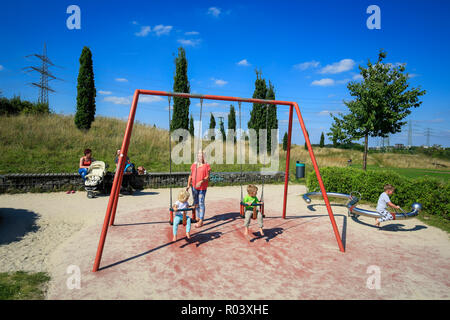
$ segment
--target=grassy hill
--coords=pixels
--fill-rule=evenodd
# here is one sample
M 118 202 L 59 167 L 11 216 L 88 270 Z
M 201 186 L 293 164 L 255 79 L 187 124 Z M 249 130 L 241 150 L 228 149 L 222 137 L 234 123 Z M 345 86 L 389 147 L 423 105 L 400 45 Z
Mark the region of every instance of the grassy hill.
M 78 162 L 85 148 L 91 148 L 95 159 L 102 160 L 110 165 L 110 170 L 114 169 L 115 151 L 120 148 L 126 124 L 126 121 L 111 118 L 97 117 L 90 131 L 84 132 L 79 130 L 74 126 L 73 116 L 51 115 L 42 116 L 30 115 L 9 116 L 0 116 L 0 174 L 17 173 L 77 172 L 78 168 Z M 136 165 L 143 165 L 149 172 L 164 171 L 169 171 L 168 134 L 166 130 L 135 122 L 128 155 Z M 368 156 L 368 164 L 370 169 L 384 168 L 396 170 L 401 174 L 421 176 L 427 174 L 448 180 L 448 170 L 436 170 L 435 159 L 421 155 L 375 153 Z M 351 158 L 354 166 L 359 167 L 362 161 L 362 153 L 358 151 L 329 148 L 313 148 L 315 153 L 319 166 L 337 166 L 342 167 L 347 165 L 347 160 Z M 291 150 L 291 176 L 295 171 L 295 160 L 306 162 L 308 172 L 312 167 L 308 153 L 303 146 L 294 146 Z M 239 164 L 230 165 L 213 165 L 213 171 L 239 171 Z M 189 171 L 189 165 L 177 165 L 173 164 L 173 171 Z M 286 157 L 285 152 L 280 151 L 280 165 L 279 170 L 284 170 Z M 243 170 L 258 170 L 262 165 L 252 165 L 246 164 Z M 450 161 L 438 160 L 438 162 L 450 168 Z M 294 132 L 295 135 L 301 135 L 301 132 Z

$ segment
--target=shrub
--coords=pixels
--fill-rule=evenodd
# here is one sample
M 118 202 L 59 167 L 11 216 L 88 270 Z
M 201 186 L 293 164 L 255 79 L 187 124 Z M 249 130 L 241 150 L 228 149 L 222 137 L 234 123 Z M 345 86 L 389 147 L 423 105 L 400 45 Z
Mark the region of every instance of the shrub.
M 336 192 L 349 194 L 352 190 L 360 192 L 363 199 L 372 203 L 377 203 L 380 193 L 383 193 L 383 186 L 388 183 L 393 185 L 396 189 L 395 193 L 391 197 L 392 201 L 408 211 L 412 203 L 417 202 L 423 204 L 423 210 L 429 214 L 440 216 L 450 221 L 450 183 L 427 177 L 414 179 L 404 177 L 392 171 L 375 171 L 350 168 L 327 167 L 321 169 L 321 175 L 327 192 Z M 306 184 L 310 191 L 318 190 L 320 188 L 315 174 L 307 175 Z

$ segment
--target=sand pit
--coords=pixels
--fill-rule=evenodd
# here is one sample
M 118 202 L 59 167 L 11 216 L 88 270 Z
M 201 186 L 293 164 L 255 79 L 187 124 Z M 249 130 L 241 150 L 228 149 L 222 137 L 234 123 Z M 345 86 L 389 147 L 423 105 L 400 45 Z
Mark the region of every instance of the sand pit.
M 450 299 L 450 240 L 448 234 L 436 228 L 425 225 L 416 219 L 387 222 L 381 231 L 373 227 L 373 220 L 363 217 L 351 219 L 342 205 L 333 206 L 337 224 L 344 241 L 346 253 L 339 251 L 325 207 L 319 198 L 307 206 L 299 195 L 306 191 L 305 186 L 293 185 L 289 187 L 287 220 L 281 219 L 283 186 L 267 185 L 265 190 L 266 216 L 264 221 L 265 237 L 258 237 L 256 223 L 252 220 L 253 239 L 249 242 L 243 235 L 243 220 L 238 216 L 239 187 L 209 187 L 206 198 L 207 210 L 205 225 L 199 229 L 193 228 L 191 242 L 183 238 L 185 228 L 179 227 L 179 241 L 171 243 L 171 226 L 167 223 L 168 189 L 145 190 L 132 196 L 121 196 L 115 224 L 108 232 L 100 272 L 91 273 L 108 198 L 104 197 L 88 200 L 84 192 L 69 193 L 0 195 L 0 271 L 24 270 L 49 272 L 51 278 L 47 299 Z M 73 275 L 66 273 L 71 265 L 79 267 L 81 274 L 81 289 L 68 289 L 67 279 Z M 369 289 L 366 280 L 374 273 L 367 273 L 375 267 L 380 271 L 380 289 Z

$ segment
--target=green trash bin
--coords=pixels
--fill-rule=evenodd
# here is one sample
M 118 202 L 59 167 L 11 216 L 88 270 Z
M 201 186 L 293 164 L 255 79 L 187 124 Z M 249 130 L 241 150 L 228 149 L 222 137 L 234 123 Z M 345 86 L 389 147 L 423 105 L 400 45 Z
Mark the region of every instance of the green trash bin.
M 298 161 L 296 161 L 296 177 L 297 179 L 306 177 L 305 176 L 305 164 Z

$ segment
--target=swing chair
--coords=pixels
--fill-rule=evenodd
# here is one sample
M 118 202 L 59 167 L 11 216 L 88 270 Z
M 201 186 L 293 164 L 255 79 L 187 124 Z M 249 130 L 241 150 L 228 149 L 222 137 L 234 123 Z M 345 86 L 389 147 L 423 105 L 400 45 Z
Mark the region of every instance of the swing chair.
M 241 159 L 240 168 L 240 192 L 241 190 L 240 199 L 240 216 L 245 219 L 245 211 L 250 210 L 246 208 L 251 206 L 253 211 L 252 218 L 254 221 L 257 217 L 257 209 L 259 206 L 261 214 L 265 218 L 264 209 L 264 177 L 262 180 L 262 187 L 260 203 L 253 203 L 249 206 L 249 205 L 243 202 L 243 187 L 242 180 L 243 170 L 242 161 Z M 239 111 L 239 131 L 242 135 L 242 128 L 241 101 L 238 101 Z M 242 143 L 239 144 L 240 150 L 240 154 L 242 158 L 242 154 L 243 156 L 242 149 Z M 267 127 L 267 123 L 268 107 L 266 107 L 266 129 Z M 264 155 L 264 164 L 265 162 L 265 158 L 267 150 L 265 150 Z
M 173 179 L 172 173 L 171 144 L 171 135 L 170 131 L 171 117 L 171 96 L 168 96 L 169 121 L 169 178 L 170 182 L 169 186 L 170 192 L 169 190 L 170 195 L 169 204 L 169 224 L 173 226 L 174 216 L 175 211 L 173 205 L 173 193 L 172 189 Z M 192 212 L 191 222 L 194 223 L 196 222 L 196 206 L 191 208 L 179 209 L 175 212 L 180 212 L 183 214 L 182 223 L 183 226 L 186 226 L 187 222 L 187 212 Z M 203 100 L 201 98 L 200 105 L 201 103 L 200 114 L 200 122 L 201 120 L 202 108 L 202 104 Z

